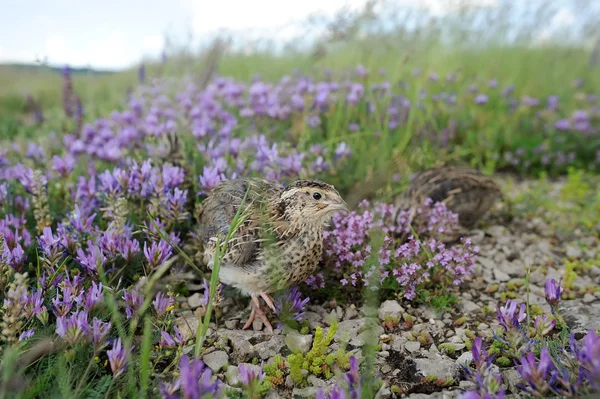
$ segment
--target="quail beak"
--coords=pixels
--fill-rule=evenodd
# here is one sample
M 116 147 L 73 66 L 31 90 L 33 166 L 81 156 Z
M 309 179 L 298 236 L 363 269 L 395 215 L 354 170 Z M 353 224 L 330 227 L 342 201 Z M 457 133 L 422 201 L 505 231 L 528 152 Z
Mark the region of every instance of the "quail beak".
M 341 211 L 349 212 L 349 208 L 347 203 L 342 199 L 340 198 L 341 199 L 335 201 L 330 204 L 331 209 L 333 209 Z

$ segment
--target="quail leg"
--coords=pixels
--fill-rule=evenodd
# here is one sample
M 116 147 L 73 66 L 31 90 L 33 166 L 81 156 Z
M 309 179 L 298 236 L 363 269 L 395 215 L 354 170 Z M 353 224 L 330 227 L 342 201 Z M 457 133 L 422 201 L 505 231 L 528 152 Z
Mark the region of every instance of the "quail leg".
M 261 318 L 265 326 L 270 333 L 273 333 L 273 329 L 264 312 L 260 307 L 258 296 L 255 294 L 251 294 L 251 313 L 247 322 L 242 328 L 244 330 L 249 328 L 257 315 Z M 261 295 L 262 297 L 262 292 Z M 272 305 L 272 300 L 271 303 Z

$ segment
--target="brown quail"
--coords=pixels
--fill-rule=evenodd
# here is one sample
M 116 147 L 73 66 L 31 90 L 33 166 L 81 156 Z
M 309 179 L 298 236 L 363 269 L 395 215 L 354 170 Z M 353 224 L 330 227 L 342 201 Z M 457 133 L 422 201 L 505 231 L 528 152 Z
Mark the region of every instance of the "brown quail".
M 498 199 L 502 198 L 502 193 L 499 187 L 493 179 L 474 169 L 459 167 L 444 166 L 429 169 L 416 174 L 406 189 L 396 201 L 397 216 L 401 211 L 410 211 L 414 214 L 415 209 L 422 206 L 427 198 L 431 199 L 433 203 L 444 202 L 447 208 L 458 215 L 459 222 L 462 227 L 468 229 L 472 228 L 476 223 L 493 205 Z
M 274 330 L 260 307 L 259 296 L 263 298 L 269 307 L 275 310 L 271 293 L 302 282 L 315 272 L 323 251 L 323 231 L 334 212 L 348 210 L 347 204 L 333 186 L 319 181 L 303 180 L 296 181 L 286 187 L 275 181 L 247 178 L 225 181 L 212 190 L 199 207 L 197 217 L 199 238 L 203 247 L 202 254 L 204 263 L 212 270 L 214 264 L 217 236 L 222 243 L 239 208 L 246 214 L 244 221 L 228 243 L 220 265 L 219 278 L 222 283 L 236 288 L 251 298 L 251 314 L 243 329 L 247 329 L 252 323 L 256 316 L 260 316 L 269 332 Z M 246 201 L 242 202 L 247 191 Z

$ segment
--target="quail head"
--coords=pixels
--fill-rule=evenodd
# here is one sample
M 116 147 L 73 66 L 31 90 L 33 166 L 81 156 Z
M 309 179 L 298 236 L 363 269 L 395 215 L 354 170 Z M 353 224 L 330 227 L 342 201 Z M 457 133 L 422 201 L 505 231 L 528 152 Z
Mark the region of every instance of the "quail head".
M 416 174 L 407 188 L 396 201 L 397 215 L 402 211 L 409 211 L 412 217 L 418 218 L 415 214 L 416 208 L 423 206 L 426 199 L 430 198 L 434 203 L 439 202 L 445 203 L 448 209 L 458 215 L 459 222 L 463 229 L 471 229 L 476 223 L 494 204 L 498 199 L 502 198 L 502 193 L 499 187 L 493 179 L 474 169 L 459 167 L 444 166 L 428 169 Z M 412 224 L 418 224 L 420 220 L 415 220 Z
M 302 282 L 315 272 L 323 251 L 323 231 L 334 213 L 348 210 L 347 204 L 333 186 L 319 181 L 309 180 L 298 180 L 285 187 L 278 182 L 259 179 L 246 178 L 225 181 L 212 190 L 199 207 L 197 217 L 200 241 L 203 247 L 202 252 L 203 261 L 212 270 L 214 265 L 217 239 L 222 243 L 230 228 L 239 207 L 244 214 L 243 222 L 228 242 L 220 263 L 219 278 L 222 283 L 236 288 L 251 298 L 251 314 L 243 329 L 247 329 L 252 323 L 256 316 L 260 317 L 269 331 L 274 331 L 260 305 L 260 296 L 274 312 L 275 308 L 271 293 Z

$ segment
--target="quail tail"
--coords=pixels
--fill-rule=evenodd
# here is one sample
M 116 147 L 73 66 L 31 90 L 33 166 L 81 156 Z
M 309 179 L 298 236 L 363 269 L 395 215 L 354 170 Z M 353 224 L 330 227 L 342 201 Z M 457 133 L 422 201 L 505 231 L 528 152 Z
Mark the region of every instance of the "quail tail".
M 252 324 L 256 316 L 261 318 L 265 326 L 270 333 L 273 333 L 273 328 L 269 321 L 264 312 L 260 307 L 259 296 L 263 298 L 269 307 L 275 312 L 276 311 L 272 297 L 268 293 L 264 292 L 260 292 L 259 295 L 252 293 L 251 296 L 251 312 L 249 317 L 246 323 L 242 329 L 244 330 L 249 328 Z

